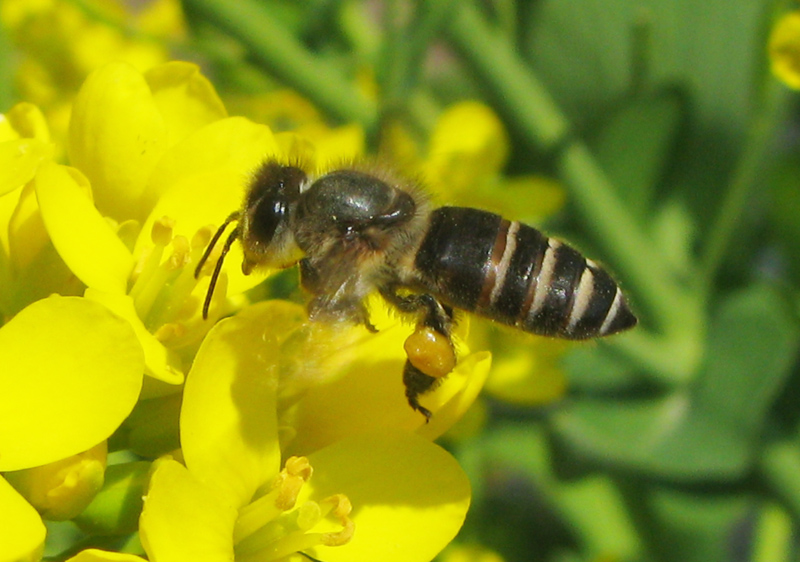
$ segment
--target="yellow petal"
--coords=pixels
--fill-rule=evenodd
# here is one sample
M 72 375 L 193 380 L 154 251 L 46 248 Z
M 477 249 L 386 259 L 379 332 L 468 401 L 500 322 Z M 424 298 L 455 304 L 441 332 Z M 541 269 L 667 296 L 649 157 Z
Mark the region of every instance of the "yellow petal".
M 491 367 L 492 357 L 488 351 L 481 351 L 473 354 L 461 360 L 454 370 L 448 376 L 447 383 L 438 388 L 422 401 L 425 405 L 435 413 L 428 424 L 420 426 L 416 433 L 429 439 L 434 440 L 443 434 L 459 420 L 473 404 L 483 387 Z
M 148 184 L 145 197 L 147 202 L 155 203 L 174 184 L 189 176 L 200 175 L 206 172 L 225 168 L 241 175 L 242 179 L 247 179 L 253 171 L 263 160 L 279 154 L 278 146 L 272 131 L 266 126 L 256 124 L 242 117 L 231 117 L 214 122 L 200 129 L 170 149 L 158 163 Z M 235 203 L 230 211 L 236 210 L 243 199 L 244 184 L 241 184 L 232 199 Z M 208 195 L 200 192 L 190 197 L 187 203 Z M 223 191 L 225 186 L 218 186 L 212 189 Z M 221 210 L 226 216 L 229 210 Z
M 541 337 L 527 336 L 523 339 L 508 335 L 508 345 L 497 354 L 495 364 L 486 386 L 486 392 L 495 398 L 514 404 L 535 406 L 562 398 L 566 390 L 566 377 L 561 364 L 565 354 L 574 344 L 567 341 Z
M 154 222 L 166 216 L 176 221 L 174 233 L 191 239 L 199 228 L 212 224 L 220 225 L 229 214 L 240 209 L 251 174 L 262 161 L 278 154 L 277 143 L 268 127 L 257 125 L 243 118 L 236 117 L 218 121 L 198 131 L 169 151 L 155 170 L 145 198 L 155 205 L 141 232 L 149 233 Z M 242 254 L 238 244 L 234 244 L 224 266 L 229 278 L 228 291 L 232 294 L 238 294 L 258 284 L 264 277 L 256 273 L 247 277 L 241 272 Z M 147 245 L 153 244 L 147 236 L 141 236 L 135 250 L 136 256 Z
M 0 530 L 0 556 L 4 562 L 39 562 L 44 548 L 44 543 L 46 531 L 41 519 L 33 507 L 27 502 L 9 485 L 7 481 L 0 477 Z
M 187 379 L 181 415 L 181 441 L 186 464 L 198 479 L 221 492 L 238 507 L 247 503 L 257 488 L 273 478 L 280 470 L 276 412 L 276 392 L 278 380 L 279 344 L 304 319 L 304 313 L 300 307 L 279 300 L 248 307 L 236 316 L 219 322 L 209 333 L 199 350 Z
M 23 190 L 20 188 L 4 195 L 0 197 L 0 253 L 4 255 L 2 259 L 7 260 L 9 249 L 8 226 L 15 212 Z M 0 293 L 0 299 L 8 298 L 9 294 L 5 291 Z M 7 266 L 4 265 L 5 270 L 3 276 L 8 274 Z M 3 286 L 7 288 L 9 281 L 4 281 Z
M 130 272 L 133 266 L 133 259 L 129 251 L 93 205 L 76 179 L 75 171 L 63 166 L 48 163 L 43 165 L 36 179 L 36 192 L 43 220 L 54 245 L 64 261 L 78 278 L 88 286 L 108 292 L 125 293 Z
M 772 71 L 774 75 L 792 89 L 800 89 L 800 11 L 792 11 L 781 17 L 774 26 L 769 39 L 769 53 Z
M 389 562 L 428 562 L 452 540 L 461 527 L 470 503 L 470 486 L 467 478 L 454 458 L 440 447 L 416 435 L 397 431 L 383 431 L 361 435 L 338 442 L 315 453 L 308 458 L 315 471 L 298 501 L 300 505 L 308 496 L 318 500 L 337 493 L 345 494 L 352 503 L 355 534 L 350 542 L 343 546 L 315 548 L 311 555 L 326 562 L 364 562 L 378 560 Z
M 0 470 L 7 471 L 45 464 L 88 449 L 107 438 L 131 411 L 138 397 L 142 382 L 143 358 L 141 348 L 129 324 L 100 305 L 81 298 L 54 296 L 30 305 L 0 329 L 0 365 L 2 365 L 3 392 L 0 396 Z
M 474 400 L 483 384 L 490 365 L 489 353 L 474 354 L 461 360 L 454 371 L 442 380 L 435 390 L 422 396 L 421 403 L 435 413 L 427 425 L 423 416 L 410 408 L 407 402 L 402 377 L 406 356 L 402 344 L 413 328 L 401 325 L 395 320 L 393 326 L 385 327 L 378 322 L 381 316 L 371 313 L 371 319 L 381 331 L 372 335 L 362 328 L 352 328 L 349 333 L 340 329 L 338 337 L 333 337 L 329 347 L 313 341 L 310 352 L 305 355 L 305 361 L 312 365 L 317 361 L 322 362 L 312 368 L 328 375 L 309 388 L 298 403 L 292 425 L 298 433 L 287 451 L 291 454 L 306 454 L 348 436 L 383 428 L 402 428 L 412 431 L 417 430 L 432 438 L 439 436 L 458 419 Z M 313 357 L 314 352 L 322 354 L 322 359 Z
M 449 107 L 439 118 L 429 143 L 429 160 L 426 166 L 426 175 L 437 190 L 454 193 L 467 190 L 499 172 L 507 158 L 509 147 L 507 135 L 501 121 L 489 107 L 481 103 L 472 101 L 464 101 Z
M 123 63 L 112 63 L 97 70 L 88 77 L 75 100 L 69 130 L 69 156 L 72 164 L 82 170 L 91 182 L 97 206 L 101 213 L 121 221 L 128 218 L 141 219 L 146 211 L 140 205 L 140 198 L 154 167 L 168 147 L 167 126 L 144 78 L 130 65 Z
M 225 108 L 211 83 L 201 74 L 198 65 L 180 61 L 172 61 L 147 70 L 144 77 L 150 87 L 155 102 L 167 126 L 167 145 L 172 146 L 203 126 L 227 116 Z
M 103 305 L 115 314 L 129 322 L 144 352 L 145 368 L 145 374 L 171 385 L 178 385 L 183 383 L 184 375 L 180 358 L 177 353 L 167 348 L 152 334 L 148 331 L 137 314 L 132 298 L 126 294 L 108 293 L 90 288 L 85 291 L 85 298 Z
M 50 143 L 51 137 L 47 122 L 44 116 L 39 108 L 33 104 L 25 102 L 21 102 L 12 107 L 6 115 L 10 123 L 14 129 L 22 138 L 35 139 L 45 144 Z
M 495 181 L 487 182 L 459 195 L 457 203 L 492 211 L 511 219 L 521 219 L 530 224 L 540 223 L 557 212 L 564 206 L 566 199 L 564 188 L 556 181 L 540 176 L 518 176 L 511 178 L 499 178 Z
M 104 551 L 96 549 L 87 549 L 68 559 L 67 562 L 147 562 L 144 558 L 134 555 L 114 552 Z
M 363 128 L 357 125 L 349 125 L 331 129 L 320 124 L 314 127 L 305 127 L 295 132 L 299 135 L 307 139 L 314 145 L 318 173 L 323 173 L 357 159 L 363 155 L 365 144 L 365 134 Z
M 396 322 L 389 329 L 377 324 L 380 330 L 377 334 L 371 334 L 363 328 L 337 327 L 333 335 L 322 330 L 324 326 L 312 326 L 321 336 L 315 335 L 301 353 L 291 351 L 288 360 L 300 361 L 300 369 L 311 368 L 311 373 L 300 372 L 295 378 L 315 380 L 297 404 L 291 424 L 297 433 L 286 454 L 305 455 L 351 435 L 373 431 L 379 428 L 401 428 L 413 430 L 425 423 L 425 418 L 410 408 L 406 400 L 402 377 L 403 368 L 406 358 L 402 344 L 414 328 L 400 325 Z
M 52 153 L 49 145 L 34 139 L 11 140 L 0 143 L 0 196 L 5 194 L 24 185 L 32 179 L 40 163 Z
M 160 562 L 214 562 L 234 560 L 232 535 L 237 512 L 234 506 L 221 500 L 219 496 L 193 476 L 184 466 L 172 460 L 159 461 L 151 478 L 140 521 L 140 539 L 150 559 Z
M 19 201 L 9 222 L 8 229 L 10 255 L 17 272 L 23 272 L 39 254 L 50 240 L 43 223 L 33 185 L 27 183 L 20 192 Z
M 181 3 L 175 0 L 155 0 L 142 7 L 138 7 L 135 11 L 135 20 L 139 28 L 149 34 L 163 36 L 181 36 L 185 35 L 186 22 L 181 7 Z

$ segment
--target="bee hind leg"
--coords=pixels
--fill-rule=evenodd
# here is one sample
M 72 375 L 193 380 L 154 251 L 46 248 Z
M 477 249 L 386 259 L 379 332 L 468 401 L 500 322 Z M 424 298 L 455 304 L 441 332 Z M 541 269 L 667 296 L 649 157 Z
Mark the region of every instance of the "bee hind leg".
M 419 396 L 433 390 L 452 369 L 456 363 L 455 351 L 451 336 L 453 321 L 453 312 L 451 308 L 443 304 L 430 294 L 413 294 L 402 297 L 389 287 L 381 290 L 382 295 L 402 312 L 411 313 L 422 313 L 414 333 L 406 340 L 405 347 L 407 358 L 403 373 L 403 380 L 406 390 L 406 397 L 411 408 L 425 416 L 427 423 L 433 413 L 419 404 Z
M 418 400 L 420 395 L 430 391 L 440 382 L 440 379 L 427 375 L 414 366 L 409 360 L 406 360 L 403 372 L 403 381 L 406 389 L 405 394 L 409 405 L 412 409 L 421 413 L 426 419 L 426 424 L 430 419 L 433 413 L 421 405 Z

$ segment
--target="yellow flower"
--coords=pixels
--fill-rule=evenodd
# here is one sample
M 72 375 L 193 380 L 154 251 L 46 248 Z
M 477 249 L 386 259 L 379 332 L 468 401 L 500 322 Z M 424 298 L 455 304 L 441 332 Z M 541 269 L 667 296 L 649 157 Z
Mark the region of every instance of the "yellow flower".
M 494 398 L 513 404 L 522 405 L 536 405 L 551 402 L 560 399 L 566 390 L 566 379 L 561 363 L 563 356 L 574 344 L 569 341 L 520 333 L 505 328 L 492 328 L 485 331 L 488 340 L 481 343 L 495 351 L 495 364 L 484 388 L 487 393 Z
M 80 294 L 82 287 L 55 252 L 42 222 L 32 181 L 42 166 L 51 161 L 53 150 L 47 125 L 39 109 L 29 103 L 20 103 L 0 118 L 0 217 L 0 318 L 8 319 L 32 302 L 56 292 L 63 294 Z
M 775 24 L 770 35 L 768 47 L 772 73 L 789 87 L 793 89 L 800 89 L 800 12 L 794 11 L 782 16 Z
M 92 461 L 74 463 L 75 459 L 49 464 L 78 454 L 106 440 L 130 412 L 139 395 L 142 383 L 143 358 L 140 346 L 128 324 L 100 305 L 81 298 L 55 296 L 30 304 L 0 329 L 0 362 L 3 366 L 0 399 L 0 472 L 21 471 L 9 474 L 24 495 L 48 516 L 59 518 L 71 516 L 89 502 L 102 481 L 102 468 Z M 15 559 L 37 560 L 42 548 L 43 528 L 36 512 L 16 494 L 6 490 L 8 483 L 0 478 L 0 510 L 4 532 L 0 534 L 0 552 L 15 554 Z M 52 475 L 65 467 L 69 474 Z
M 174 40 L 183 36 L 184 26 L 180 3 L 176 0 L 152 0 L 138 4 L 135 9 L 127 3 L 116 0 L 90 0 L 80 3 L 63 0 L 5 0 L 0 6 L 0 22 L 8 31 L 11 41 L 22 55 L 16 74 L 17 86 L 23 99 L 35 103 L 43 109 L 55 132 L 55 138 L 62 140 L 66 131 L 72 100 L 79 86 L 90 72 L 104 64 L 114 61 L 124 61 L 143 71 L 166 61 L 168 54 L 167 39 Z
M 326 560 L 361 560 L 383 551 L 399 560 L 430 560 L 458 531 L 469 503 L 469 487 L 453 458 L 430 442 L 456 421 L 477 396 L 491 361 L 487 352 L 472 353 L 457 339 L 461 362 L 436 390 L 422 399 L 435 415 L 430 424 L 407 406 L 402 388 L 403 342 L 414 329 L 385 314 L 386 306 L 371 305 L 372 320 L 382 331 L 373 335 L 362 327 L 309 324 L 303 308 L 278 300 L 248 306 L 244 293 L 264 277 L 241 274 L 242 250 L 234 244 L 220 278 L 208 321 L 199 314 L 209 279 L 194 280 L 194 268 L 215 227 L 240 205 L 253 170 L 266 158 L 301 162 L 320 172 L 360 149 L 363 135 L 344 131 L 331 148 L 319 148 L 294 134 L 273 135 L 268 127 L 228 116 L 212 87 L 191 64 L 175 63 L 155 67 L 143 75 L 122 62 L 92 72 L 76 99 L 69 131 L 69 166 L 56 164 L 44 147 L 31 158 L 16 140 L 46 138 L 29 110 L 27 126 L 8 125 L 9 154 L 21 154 L 7 175 L 3 208 L 9 224 L 26 216 L 2 247 L 2 258 L 31 264 L 30 254 L 44 247 L 53 247 L 85 289 L 83 298 L 56 296 L 4 309 L 10 320 L 0 330 L 0 355 L 6 392 L 0 398 L 0 472 L 42 467 L 14 475 L 15 484 L 52 517 L 71 517 L 90 500 L 99 486 L 97 465 L 81 465 L 78 455 L 114 435 L 114 442 L 154 455 L 179 442 L 169 423 L 157 443 L 143 442 L 163 419 L 180 416 L 180 461 L 162 460 L 155 465 L 141 524 L 141 540 L 152 560 L 223 552 L 240 558 L 285 559 L 300 551 Z M 105 490 L 77 521 L 87 529 L 115 530 L 100 519 L 115 506 L 98 504 L 131 495 Z M 48 479 L 69 456 L 73 471 L 53 485 Z M 137 498 L 143 469 L 138 463 L 128 484 Z M 116 558 L 93 550 L 76 556 L 82 560 Z M 214 325 L 216 318 L 240 308 L 239 314 Z M 188 364 L 192 366 L 182 397 L 178 396 Z M 137 411 L 118 429 L 139 399 Z M 15 494 L 3 500 L 14 510 Z M 37 537 L 34 523 L 25 536 Z M 180 539 L 188 528 L 193 540 Z
M 451 540 L 460 527 L 469 503 L 469 485 L 453 458 L 425 438 L 394 430 L 382 429 L 345 438 L 304 457 L 282 458 L 279 439 L 278 394 L 281 383 L 281 348 L 304 322 L 296 306 L 274 301 L 251 306 L 234 317 L 219 322 L 204 340 L 187 380 L 181 416 L 181 439 L 185 466 L 173 460 L 158 461 L 146 498 L 140 529 L 143 544 L 151 559 L 170 560 L 238 559 L 285 560 L 299 550 L 327 562 L 370 560 L 428 561 Z
M 463 204 L 496 212 L 502 215 L 529 221 L 540 221 L 560 209 L 564 201 L 564 192 L 554 181 L 538 176 L 520 176 L 508 178 L 502 176 L 502 169 L 506 162 L 509 150 L 509 141 L 502 123 L 492 109 L 481 103 L 473 101 L 463 101 L 448 107 L 439 117 L 430 138 L 427 155 L 422 165 L 423 176 L 439 199 L 448 204 Z
M 365 148 L 365 134 L 363 128 L 354 124 L 345 125 L 332 128 L 328 126 L 324 117 L 312 104 L 295 92 L 283 89 L 256 95 L 234 97 L 227 105 L 233 112 L 244 114 L 255 122 L 267 124 L 274 132 L 289 132 L 295 137 L 299 137 L 314 146 L 318 158 L 324 155 L 324 162 L 318 162 L 318 171 L 326 171 L 336 166 L 356 160 L 363 155 Z
M 207 278 L 196 282 L 193 270 L 215 226 L 240 205 L 249 173 L 266 157 L 280 153 L 270 129 L 239 118 L 228 118 L 211 84 L 189 63 L 171 63 L 152 69 L 143 76 L 126 64 L 114 63 L 92 73 L 76 99 L 70 130 L 69 151 L 72 167 L 49 164 L 40 169 L 35 185 L 44 223 L 56 249 L 75 275 L 88 287 L 85 297 L 101 303 L 130 322 L 144 349 L 147 375 L 172 385 L 182 383 L 184 367 L 211 324 L 198 314 L 208 285 Z M 225 292 L 240 293 L 261 281 L 258 275 L 246 277 L 240 271 L 241 251 L 234 247 L 225 268 L 227 275 L 218 286 L 213 314 L 220 315 Z M 148 393 L 157 392 L 150 384 Z

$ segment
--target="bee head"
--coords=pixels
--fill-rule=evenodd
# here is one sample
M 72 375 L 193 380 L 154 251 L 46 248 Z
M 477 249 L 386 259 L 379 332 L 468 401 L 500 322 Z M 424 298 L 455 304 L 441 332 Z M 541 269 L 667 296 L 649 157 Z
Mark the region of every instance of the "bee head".
M 242 269 L 245 274 L 249 274 L 255 266 L 284 268 L 291 265 L 299 259 L 300 254 L 290 228 L 290 216 L 300 194 L 301 186 L 308 180 L 305 172 L 297 166 L 285 165 L 269 159 L 257 169 L 249 188 L 239 219 L 240 237 L 244 255 Z
M 202 269 L 223 233 L 232 222 L 238 222 L 225 241 L 213 271 L 202 310 L 203 318 L 207 318 L 211 300 L 225 257 L 237 238 L 241 243 L 244 256 L 242 270 L 247 276 L 255 266 L 274 267 L 287 267 L 294 264 L 300 257 L 300 251 L 289 228 L 289 218 L 299 196 L 301 187 L 306 180 L 306 175 L 299 167 L 280 164 L 272 160 L 266 160 L 256 171 L 250 184 L 242 210 L 229 215 L 212 238 L 196 267 L 194 275 L 198 279 Z

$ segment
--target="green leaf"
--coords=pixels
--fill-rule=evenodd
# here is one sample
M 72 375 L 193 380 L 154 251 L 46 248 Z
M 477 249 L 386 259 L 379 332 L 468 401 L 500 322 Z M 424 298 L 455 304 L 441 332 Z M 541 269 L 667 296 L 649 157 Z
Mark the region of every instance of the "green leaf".
M 601 344 L 599 345 L 585 345 L 573 346 L 563 359 L 562 364 L 565 370 L 569 375 L 569 388 L 577 392 L 593 394 L 612 392 L 618 392 L 622 390 L 633 389 L 640 385 L 640 378 L 635 365 L 623 359 L 611 346 Z
M 709 0 L 702 3 L 668 0 L 645 0 L 633 3 L 626 0 L 545 0 L 534 4 L 524 25 L 526 40 L 523 48 L 537 72 L 574 121 L 584 124 L 637 87 L 679 83 L 689 96 L 697 116 L 703 121 L 725 123 L 726 128 L 743 129 L 753 101 L 750 96 L 755 77 L 761 70 L 763 51 L 752 46 L 763 34 L 762 23 L 765 4 L 748 0 Z M 638 63 L 644 65 L 644 84 L 637 84 Z
M 798 348 L 798 328 L 782 299 L 768 288 L 754 287 L 733 296 L 722 303 L 709 335 L 705 366 L 692 387 L 653 398 L 586 398 L 577 400 L 553 418 L 553 428 L 571 452 L 620 469 L 638 471 L 655 477 L 686 481 L 739 478 L 750 468 L 768 410 L 789 373 Z
M 657 553 L 655 560 L 690 562 L 704 562 L 732 559 L 729 555 L 738 545 L 734 538 L 742 535 L 742 526 L 748 516 L 752 515 L 754 499 L 745 494 L 720 491 L 689 489 L 659 485 L 633 486 L 628 488 L 627 495 L 631 509 L 637 515 L 634 519 L 640 530 L 640 535 L 649 541 L 650 552 Z
M 625 507 L 623 498 L 610 476 L 600 474 L 566 477 L 557 473 L 552 464 L 553 453 L 545 431 L 539 426 L 515 424 L 506 424 L 486 432 L 481 439 L 465 443 L 459 448 L 459 461 L 474 483 L 473 494 L 474 512 L 471 517 L 496 519 L 496 513 L 482 511 L 484 506 L 490 509 L 505 491 L 514 496 L 504 500 L 521 502 L 530 507 L 526 512 L 537 520 L 518 521 L 519 526 L 554 524 L 543 521 L 542 510 L 554 512 L 555 518 L 563 522 L 574 536 L 583 555 L 580 559 L 640 560 L 642 546 Z M 519 493 L 526 488 L 518 483 L 521 478 L 528 479 L 536 489 L 530 500 L 542 505 L 532 506 Z M 519 539 L 519 535 L 509 537 L 510 542 Z M 510 524 L 505 514 L 503 525 Z
M 692 207 L 701 217 L 707 217 L 713 210 L 739 155 L 741 144 L 758 101 L 754 93 L 763 80 L 764 50 L 764 24 L 768 3 L 745 0 L 710 0 L 703 2 L 664 0 L 645 0 L 638 2 L 623 0 L 545 0 L 534 4 L 523 27 L 526 40 L 522 48 L 539 78 L 573 124 L 585 128 L 591 126 L 634 92 L 652 91 L 667 85 L 681 90 L 691 110 L 674 164 L 674 180 L 692 201 Z
M 107 468 L 103 487 L 91 503 L 74 521 L 84 531 L 93 535 L 121 535 L 135 532 L 138 528 L 139 516 L 141 512 L 151 465 L 148 461 L 134 462 L 112 465 Z
M 639 96 L 629 100 L 611 116 L 591 142 L 595 156 L 631 212 L 641 219 L 646 217 L 651 208 L 656 188 L 664 173 L 674 150 L 683 111 L 681 99 L 675 90 L 665 90 L 655 95 Z

